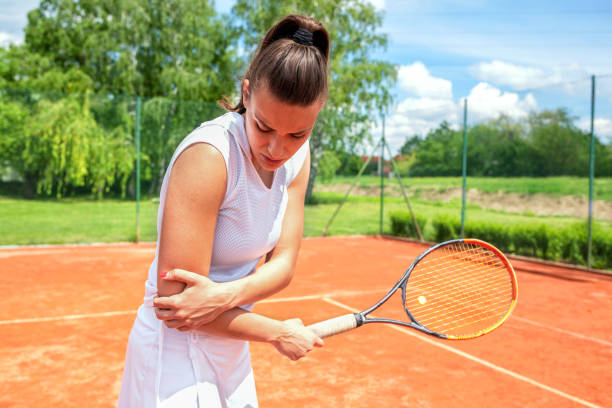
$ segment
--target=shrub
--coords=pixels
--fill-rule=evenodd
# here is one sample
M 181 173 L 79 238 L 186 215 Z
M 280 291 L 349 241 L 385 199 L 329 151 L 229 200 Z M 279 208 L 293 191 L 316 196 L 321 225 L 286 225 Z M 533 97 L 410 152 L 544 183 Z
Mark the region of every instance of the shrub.
M 412 217 L 408 211 L 395 211 L 390 214 L 392 235 L 418 238 L 418 235 Z M 427 218 L 418 214 L 414 215 L 422 234 L 427 222 Z
M 440 242 L 458 238 L 460 231 L 460 221 L 455 217 L 450 216 L 446 215 L 440 215 L 435 218 L 432 221 L 435 233 L 435 241 Z
M 587 227 L 586 223 L 578 223 L 564 227 L 555 227 L 539 223 L 509 226 L 505 223 L 485 221 L 470 221 L 465 223 L 464 236 L 489 242 L 504 252 L 511 252 L 517 254 L 531 256 L 554 261 L 562 261 L 582 265 L 587 264 L 588 240 Z M 460 227 L 460 220 L 456 217 L 442 214 L 427 220 L 423 215 L 415 214 L 417 222 L 427 239 L 442 242 L 459 237 Z M 603 228 L 599 224 L 594 224 L 592 235 L 592 253 L 591 266 L 600 269 L 612 268 L 612 230 Z M 391 226 L 393 235 L 417 237 L 409 211 L 398 211 L 391 214 Z

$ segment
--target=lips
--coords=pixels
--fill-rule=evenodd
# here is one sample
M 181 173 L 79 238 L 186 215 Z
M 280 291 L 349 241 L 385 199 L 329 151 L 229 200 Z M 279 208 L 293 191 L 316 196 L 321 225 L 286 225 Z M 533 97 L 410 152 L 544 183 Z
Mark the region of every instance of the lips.
M 261 156 L 264 160 L 264 162 L 270 165 L 275 166 L 282 164 L 283 160 L 276 160 L 269 157 L 263 154 L 261 154 Z

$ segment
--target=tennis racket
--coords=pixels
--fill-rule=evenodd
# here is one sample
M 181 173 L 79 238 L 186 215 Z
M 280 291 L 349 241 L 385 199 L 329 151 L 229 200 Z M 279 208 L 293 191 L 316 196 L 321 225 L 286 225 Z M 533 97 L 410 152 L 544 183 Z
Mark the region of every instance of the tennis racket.
M 359 327 L 368 323 L 391 323 L 407 326 L 437 337 L 447 339 L 470 339 L 486 334 L 498 327 L 509 317 L 517 301 L 518 288 L 515 273 L 510 263 L 498 249 L 486 242 L 474 239 L 457 239 L 438 244 L 419 255 L 402 277 L 378 303 L 363 312 L 343 315 L 307 326 L 322 338 L 327 337 Z M 406 321 L 367 316 L 388 300 L 397 290 L 401 290 L 402 305 L 407 315 Z

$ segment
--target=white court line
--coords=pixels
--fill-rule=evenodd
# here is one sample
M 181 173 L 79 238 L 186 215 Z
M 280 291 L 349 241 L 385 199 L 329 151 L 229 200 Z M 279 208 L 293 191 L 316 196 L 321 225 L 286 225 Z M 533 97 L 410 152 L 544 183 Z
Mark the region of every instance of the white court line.
M 0 321 L 0 325 L 16 324 L 23 323 L 35 323 L 55 321 L 75 320 L 80 319 L 100 317 L 108 317 L 113 316 L 135 314 L 137 310 L 131 310 L 127 311 L 122 311 L 108 312 L 87 314 L 69 315 L 60 316 L 52 317 L 32 318 L 20 319 L 8 320 L 4 320 Z
M 338 291 L 330 293 L 324 294 L 313 295 L 293 297 L 275 298 L 270 298 L 259 301 L 256 303 L 272 303 L 293 301 L 312 300 L 318 300 L 329 297 L 348 296 L 357 296 L 373 294 L 380 294 L 387 293 L 388 290 L 382 289 L 377 290 L 363 291 Z
M 584 335 L 570 331 L 562 329 L 536 322 L 531 320 L 516 316 L 512 316 L 512 320 L 516 320 L 547 329 L 555 331 L 582 339 L 598 343 L 604 345 L 612 347 L 612 342 L 610 342 L 596 338 Z
M 487 361 L 474 356 L 424 336 L 420 334 L 415 330 L 410 330 L 400 326 L 389 324 L 387 327 L 404 333 L 435 346 L 451 352 L 497 371 L 545 390 L 584 406 L 592 408 L 603 408 L 599 406 L 538 382 L 529 378 L 509 370 L 503 368 Z M 326 302 L 352 312 L 360 312 L 358 310 L 326 297 L 321 298 Z
M 105 317 L 124 315 L 135 314 L 137 310 L 128 310 L 124 311 L 107 312 L 97 313 L 58 316 L 52 317 L 31 318 L 8 320 L 0 320 L 0 325 L 31 323 L 72 320 L 88 318 Z M 266 303 L 276 303 L 327 299 L 328 304 L 334 302 L 331 298 L 342 296 L 358 296 L 371 294 L 386 293 L 386 290 L 357 291 L 340 291 L 324 294 L 301 296 L 292 297 L 270 298 L 262 300 L 256 303 L 268 304 Z M 540 327 L 576 337 L 581 339 L 598 343 L 603 345 L 612 347 L 612 343 L 607 341 L 547 325 L 513 315 L 511 320 L 516 320 Z M 336 305 L 343 308 L 345 306 L 339 303 Z
M 100 313 L 69 315 L 50 317 L 31 318 L 7 320 L 0 320 L 0 325 L 27 323 L 34 323 L 56 321 L 73 320 L 80 319 L 135 314 L 137 310 L 125 310 L 127 311 L 104 312 Z M 386 293 L 386 290 L 382 290 L 359 291 L 340 291 L 324 294 L 302 296 L 290 297 L 270 298 L 262 300 L 258 302 L 263 304 L 301 301 L 327 299 L 328 304 L 334 302 L 331 298 L 342 296 L 358 296 L 371 294 Z M 513 315 L 511 320 L 516 320 L 550 330 L 555 331 L 578 338 L 589 341 L 612 347 L 612 342 L 607 341 L 547 325 Z M 343 307 L 340 303 L 336 306 Z
M 123 311 L 119 311 L 86 314 L 68 315 L 49 317 L 31 318 L 7 320 L 0 320 L 0 325 L 4 325 L 26 323 L 35 323 L 57 321 L 73 320 L 89 318 L 117 316 L 122 315 L 136 314 L 137 310 L 127 310 Z M 355 296 L 369 294 L 382 293 L 386 292 L 383 290 L 374 290 L 370 291 L 341 291 L 325 294 L 293 297 L 275 298 L 271 298 L 262 300 L 256 303 L 273 303 L 299 301 L 310 300 L 318 300 L 332 296 Z

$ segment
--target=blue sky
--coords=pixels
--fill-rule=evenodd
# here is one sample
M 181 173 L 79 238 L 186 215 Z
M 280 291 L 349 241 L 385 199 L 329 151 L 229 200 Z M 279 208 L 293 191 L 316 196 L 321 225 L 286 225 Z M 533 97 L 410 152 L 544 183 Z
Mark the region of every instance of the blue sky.
M 590 75 L 596 75 L 597 87 L 595 132 L 602 141 L 612 143 L 612 1 L 529 1 L 439 0 L 435 1 L 397 0 L 370 0 L 384 15 L 384 23 L 380 31 L 389 35 L 388 49 L 376 52 L 375 57 L 394 63 L 398 68 L 398 83 L 394 91 L 396 98 L 395 105 L 386 118 L 386 135 L 393 149 L 397 149 L 407 137 L 417 134 L 423 135 L 444 119 L 460 127 L 462 99 L 468 97 L 469 121 L 473 123 L 493 118 L 503 112 L 519 119 L 534 109 L 565 107 L 577 118 L 576 124 L 585 129 L 589 129 L 590 101 Z M 27 22 L 26 13 L 38 5 L 38 0 L 0 0 L 0 45 L 23 41 L 23 29 Z M 228 12 L 234 1 L 217 1 L 217 10 Z

